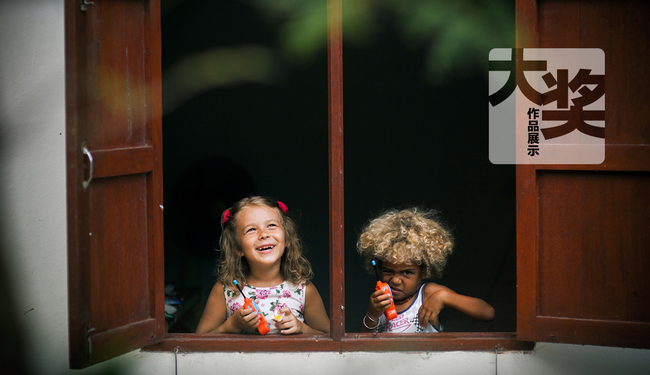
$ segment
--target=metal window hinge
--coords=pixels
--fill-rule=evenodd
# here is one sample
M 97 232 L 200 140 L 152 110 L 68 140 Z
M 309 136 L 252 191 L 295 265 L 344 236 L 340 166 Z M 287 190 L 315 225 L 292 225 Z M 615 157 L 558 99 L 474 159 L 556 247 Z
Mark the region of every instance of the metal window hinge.
M 81 11 L 86 11 L 87 9 L 87 5 L 94 5 L 94 2 L 91 2 L 87 0 L 81 0 Z

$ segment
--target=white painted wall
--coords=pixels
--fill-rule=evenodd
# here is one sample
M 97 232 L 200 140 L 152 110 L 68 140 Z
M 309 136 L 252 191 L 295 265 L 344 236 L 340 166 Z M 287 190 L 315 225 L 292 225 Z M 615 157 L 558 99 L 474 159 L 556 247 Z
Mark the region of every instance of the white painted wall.
M 175 374 L 175 362 L 179 374 L 250 373 L 279 374 L 355 374 L 400 372 L 415 374 L 445 373 L 453 374 L 650 374 L 650 351 L 574 345 L 541 344 L 531 353 L 484 353 L 461 352 L 409 353 L 318 353 L 278 354 L 201 353 L 179 354 L 176 359 L 174 353 L 145 353 L 136 351 L 82 371 L 68 370 L 65 168 L 64 37 L 63 0 L 0 1 L 0 263 L 7 274 L 14 300 L 13 308 L 25 342 L 26 364 L 30 374 L 90 374 L 108 370 L 120 370 L 126 374 Z

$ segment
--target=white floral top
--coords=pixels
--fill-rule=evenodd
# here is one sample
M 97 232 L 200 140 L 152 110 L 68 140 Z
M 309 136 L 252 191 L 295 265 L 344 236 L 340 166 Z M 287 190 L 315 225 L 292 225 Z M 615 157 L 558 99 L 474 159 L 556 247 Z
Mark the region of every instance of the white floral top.
M 243 290 L 244 295 L 248 298 L 254 299 L 266 321 L 271 333 L 278 333 L 273 318 L 279 310 L 286 306 L 290 307 L 291 311 L 299 321 L 304 322 L 304 309 L 306 282 L 301 282 L 298 286 L 286 281 L 277 286 L 265 288 L 256 287 L 248 285 L 244 285 Z M 235 292 L 223 286 L 226 301 L 227 313 L 228 318 L 244 305 L 244 298 L 240 293 L 234 298 Z M 246 330 L 242 333 L 259 333 L 255 330 Z

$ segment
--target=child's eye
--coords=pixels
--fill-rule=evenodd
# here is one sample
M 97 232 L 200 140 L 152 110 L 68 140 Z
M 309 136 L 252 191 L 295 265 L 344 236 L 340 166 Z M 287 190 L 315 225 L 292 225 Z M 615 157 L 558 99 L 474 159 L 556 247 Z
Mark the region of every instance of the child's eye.
M 255 228 L 249 228 L 244 232 L 247 233 L 251 232 L 255 230 Z

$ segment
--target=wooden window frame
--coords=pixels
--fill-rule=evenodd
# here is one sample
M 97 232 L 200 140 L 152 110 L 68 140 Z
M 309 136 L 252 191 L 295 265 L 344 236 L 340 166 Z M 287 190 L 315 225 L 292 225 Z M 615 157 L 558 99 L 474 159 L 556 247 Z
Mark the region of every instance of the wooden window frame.
M 543 341 L 610 346 L 649 348 L 650 342 L 647 338 L 650 324 L 642 322 L 634 322 L 541 316 L 540 292 L 545 286 L 538 276 L 540 249 L 540 212 L 538 180 L 539 174 L 554 170 L 579 171 L 623 171 L 650 172 L 650 148 L 645 144 L 629 140 L 618 145 L 615 140 L 606 144 L 607 162 L 596 166 L 517 165 L 517 333 L 454 333 L 397 335 L 389 334 L 345 333 L 343 211 L 344 207 L 343 160 L 343 131 L 341 13 L 341 0 L 328 0 L 329 161 L 330 217 L 330 306 L 331 332 L 330 336 L 316 335 L 303 335 L 292 337 L 277 337 L 254 340 L 236 335 L 167 335 L 163 343 L 154 345 L 147 350 L 218 351 L 445 351 L 453 350 L 484 351 L 524 351 L 533 349 L 535 341 Z M 538 0 L 516 0 L 516 47 L 521 48 L 538 48 L 540 38 L 550 35 L 540 35 L 540 17 Z M 568 16 L 564 7 L 562 16 Z
M 69 293 L 70 365 L 74 368 L 83 368 L 145 345 L 145 351 L 220 352 L 274 352 L 419 351 L 514 351 L 531 350 L 535 343 L 517 340 L 517 333 L 378 334 L 345 332 L 344 223 L 342 27 L 342 0 L 328 0 L 328 65 L 329 211 L 330 215 L 329 242 L 330 311 L 331 331 L 329 335 L 304 334 L 287 337 L 273 336 L 258 338 L 243 335 L 185 334 L 164 334 L 162 200 L 161 127 L 160 0 L 149 0 L 143 26 L 145 31 L 145 77 L 147 104 L 144 108 L 149 136 L 146 148 L 133 146 L 94 153 L 103 162 L 97 163 L 96 178 L 137 173 L 147 174 L 150 188 L 147 193 L 153 198 L 147 202 L 148 216 L 153 225 L 148 229 L 149 244 L 147 270 L 149 277 L 149 315 L 146 319 L 147 331 L 133 324 L 127 324 L 112 330 L 110 338 L 89 326 L 89 307 L 97 308 L 88 296 L 91 273 L 88 259 L 92 251 L 101 249 L 91 248 L 87 235 L 90 216 L 88 212 L 89 194 L 82 192 L 81 187 L 85 177 L 85 159 L 81 151 L 86 131 L 91 131 L 84 114 L 88 108 L 84 91 L 89 83 L 88 66 L 93 63 L 86 60 L 86 33 L 97 31 L 85 29 L 86 19 L 95 16 L 93 12 L 104 4 L 108 7 L 113 4 L 108 0 L 96 4 L 85 12 L 77 1 L 69 0 L 66 4 L 66 86 L 69 245 L 68 250 Z M 136 160 L 145 160 L 131 165 Z
M 366 351 L 528 351 L 533 349 L 535 343 L 518 340 L 516 332 L 496 333 L 476 332 L 421 334 L 391 334 L 345 333 L 344 254 L 344 244 L 343 107 L 342 37 L 342 0 L 328 0 L 328 109 L 329 167 L 329 207 L 330 223 L 329 227 L 330 293 L 330 312 L 331 330 L 330 335 L 304 334 L 293 336 L 252 337 L 233 334 L 190 334 L 168 333 L 162 342 L 143 348 L 146 351 L 218 352 L 333 352 Z

